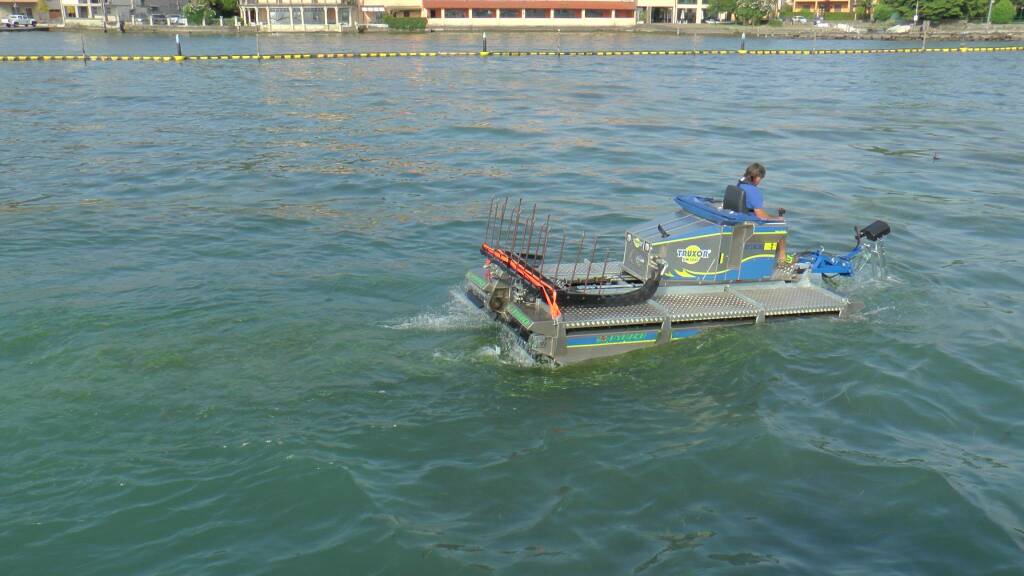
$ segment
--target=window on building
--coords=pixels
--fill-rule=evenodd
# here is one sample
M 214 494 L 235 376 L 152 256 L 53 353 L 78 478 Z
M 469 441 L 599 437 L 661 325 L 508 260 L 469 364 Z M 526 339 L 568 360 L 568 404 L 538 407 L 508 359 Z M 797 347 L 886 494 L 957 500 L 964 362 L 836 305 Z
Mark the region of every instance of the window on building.
M 467 18 L 467 9 L 457 9 L 454 8 L 450 9 L 443 9 L 444 18 Z
M 429 18 L 437 18 L 438 16 L 438 10 L 436 9 L 430 9 L 429 14 Z
M 501 8 L 500 11 L 500 16 L 503 18 L 522 18 L 522 9 L 517 9 Z
M 625 19 L 626 18 L 630 18 L 630 19 L 634 17 L 634 10 L 616 10 L 616 17 Z
M 585 9 L 585 18 L 611 18 L 611 11 L 609 10 Z
M 290 19 L 289 16 L 290 12 L 289 8 L 278 8 L 274 7 L 269 9 L 269 18 L 271 25 L 285 25 L 290 23 Z
M 550 11 L 546 9 L 525 9 L 525 18 L 550 18 Z
M 580 10 L 568 9 L 555 9 L 553 18 L 580 18 Z
M 495 18 L 495 10 L 487 8 L 488 9 L 481 9 L 473 8 L 472 13 L 474 18 Z
M 303 22 L 308 25 L 325 25 L 325 14 L 323 8 L 310 8 L 303 8 Z

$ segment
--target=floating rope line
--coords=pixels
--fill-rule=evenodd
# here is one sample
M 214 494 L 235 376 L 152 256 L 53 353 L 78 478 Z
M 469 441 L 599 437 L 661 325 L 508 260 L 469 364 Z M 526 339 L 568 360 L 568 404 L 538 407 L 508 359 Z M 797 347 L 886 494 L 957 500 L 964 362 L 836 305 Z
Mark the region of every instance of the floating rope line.
M 75 61 L 137 61 L 170 62 L 225 60 L 237 61 L 254 60 L 350 59 L 462 57 L 515 57 L 538 56 L 574 57 L 655 56 L 729 56 L 738 55 L 761 56 L 790 55 L 868 55 L 891 54 L 1019 52 L 1024 51 L 1024 45 L 1017 46 L 862 49 L 746 50 L 642 50 L 618 51 L 590 50 L 586 51 L 546 51 L 540 50 L 518 51 L 447 51 L 425 52 L 361 52 L 201 55 L 0 55 L 0 62 L 42 61 L 46 62 Z

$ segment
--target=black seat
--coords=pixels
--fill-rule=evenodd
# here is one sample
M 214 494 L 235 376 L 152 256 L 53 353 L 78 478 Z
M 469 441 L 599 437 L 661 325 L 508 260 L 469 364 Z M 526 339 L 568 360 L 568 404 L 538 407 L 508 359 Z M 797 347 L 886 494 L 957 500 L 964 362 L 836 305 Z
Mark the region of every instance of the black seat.
M 737 186 L 730 185 L 726 187 L 723 200 L 723 209 L 730 210 L 741 213 L 747 213 L 745 197 L 745 191 Z

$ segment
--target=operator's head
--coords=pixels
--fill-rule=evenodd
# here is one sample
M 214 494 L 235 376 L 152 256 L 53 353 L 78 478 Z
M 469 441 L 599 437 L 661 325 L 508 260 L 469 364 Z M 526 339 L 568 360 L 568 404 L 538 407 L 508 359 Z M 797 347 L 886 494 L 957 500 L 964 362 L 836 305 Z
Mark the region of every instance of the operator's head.
M 746 169 L 743 180 L 757 186 L 764 177 L 766 173 L 765 167 L 759 163 L 756 162 L 749 165 Z

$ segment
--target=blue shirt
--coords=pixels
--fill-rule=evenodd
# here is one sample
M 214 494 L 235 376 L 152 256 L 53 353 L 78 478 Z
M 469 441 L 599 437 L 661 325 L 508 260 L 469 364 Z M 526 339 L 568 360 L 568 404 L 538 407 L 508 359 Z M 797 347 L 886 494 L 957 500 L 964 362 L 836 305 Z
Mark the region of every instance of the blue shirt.
M 764 205 L 762 193 L 757 186 L 747 182 L 741 182 L 737 184 L 745 193 L 745 202 L 747 210 L 751 212 L 755 209 L 763 209 Z

